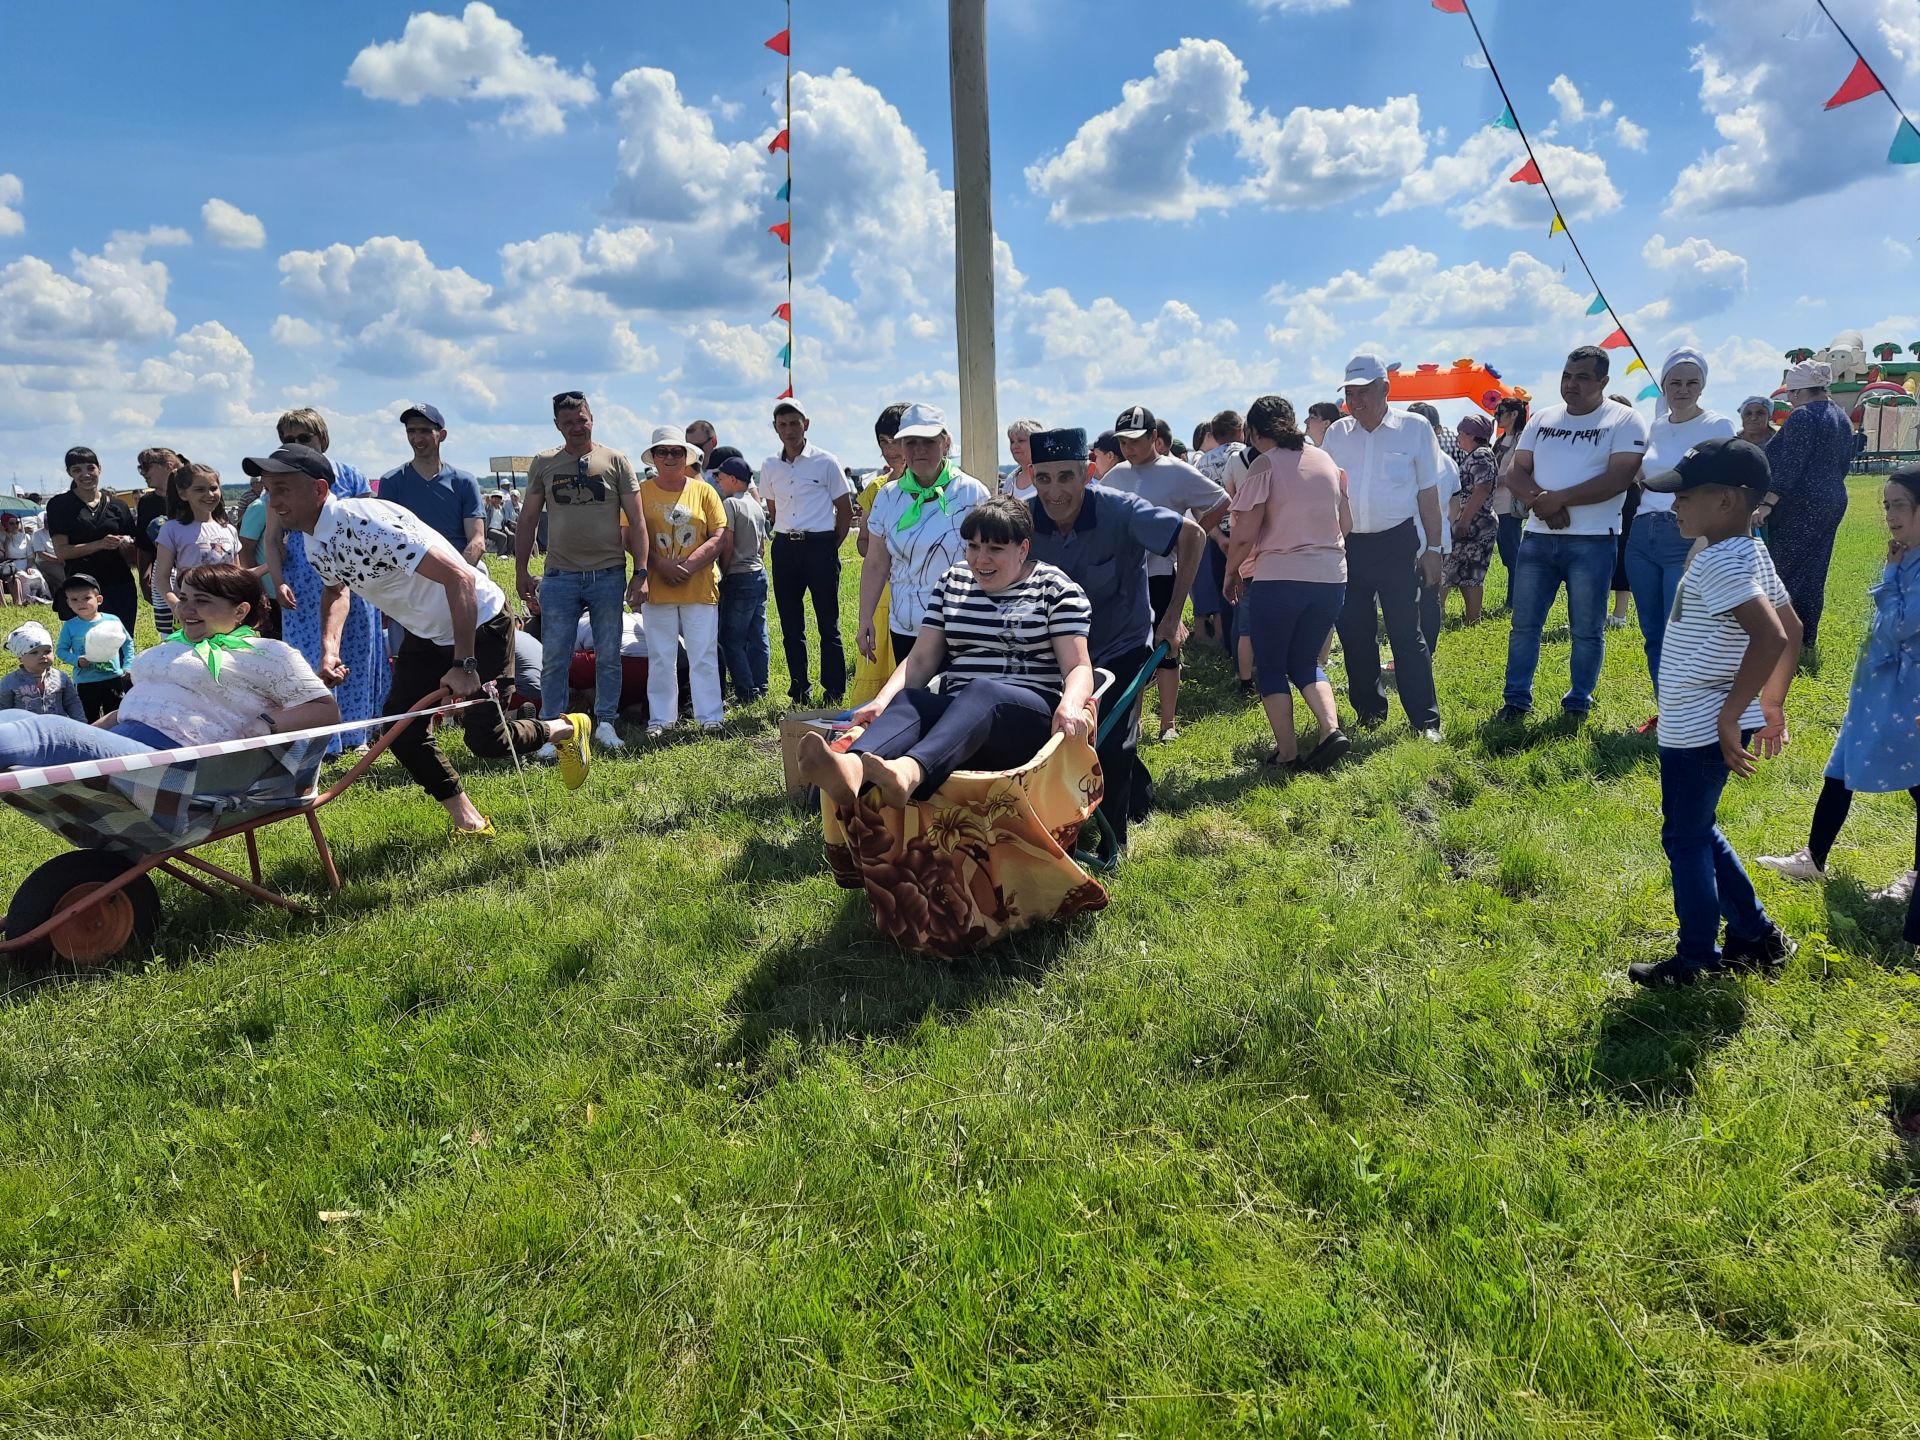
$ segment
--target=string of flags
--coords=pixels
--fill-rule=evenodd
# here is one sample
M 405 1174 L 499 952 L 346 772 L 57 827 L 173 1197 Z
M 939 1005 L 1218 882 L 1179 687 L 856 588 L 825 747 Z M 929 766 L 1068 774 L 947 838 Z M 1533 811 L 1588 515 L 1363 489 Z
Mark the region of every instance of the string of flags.
M 1829 111 L 1860 100 L 1877 93 L 1883 95 L 1894 110 L 1899 121 L 1888 157 L 1890 164 L 1920 164 L 1920 132 L 1878 76 L 1845 29 L 1833 15 L 1824 0 L 1814 0 L 1817 6 L 1855 55 L 1855 65 L 1823 108 Z
M 793 343 L 792 178 L 791 126 L 792 114 L 792 69 L 791 58 L 792 0 L 787 0 L 787 26 L 764 43 L 764 47 L 786 58 L 783 126 L 768 146 L 769 154 L 783 154 L 787 157 L 785 178 L 774 199 L 787 205 L 786 219 L 767 227 L 786 249 L 787 300 L 774 309 L 773 318 L 787 324 L 787 339 L 778 353 L 779 362 L 786 372 L 787 384 L 779 399 L 792 399 L 794 395 L 793 372 Z
M 1541 186 L 1554 212 L 1548 237 L 1565 234 L 1580 265 L 1596 292 L 1586 312 L 1589 317 L 1607 316 L 1615 327 L 1600 343 L 1600 349 L 1630 349 L 1634 357 L 1625 374 L 1648 373 L 1648 367 L 1618 313 L 1614 311 L 1567 222 L 1515 110 L 1509 94 L 1467 0 L 1432 0 L 1433 9 L 1467 17 L 1488 68 L 1506 105 L 1492 128 L 1512 130 L 1519 136 L 1528 159 L 1508 178 L 1510 183 Z M 1642 401 L 1659 395 L 1659 386 L 1649 383 L 1636 398 Z

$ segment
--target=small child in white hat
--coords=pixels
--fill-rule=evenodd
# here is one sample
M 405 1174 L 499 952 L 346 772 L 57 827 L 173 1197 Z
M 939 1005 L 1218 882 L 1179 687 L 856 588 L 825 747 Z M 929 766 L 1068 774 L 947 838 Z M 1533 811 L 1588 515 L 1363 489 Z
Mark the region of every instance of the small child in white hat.
M 28 622 L 13 630 L 4 641 L 7 651 L 17 658 L 18 667 L 0 679 L 0 711 L 16 709 L 43 715 L 61 715 L 85 724 L 85 716 L 76 684 L 54 661 L 54 643 L 51 635 L 40 623 Z

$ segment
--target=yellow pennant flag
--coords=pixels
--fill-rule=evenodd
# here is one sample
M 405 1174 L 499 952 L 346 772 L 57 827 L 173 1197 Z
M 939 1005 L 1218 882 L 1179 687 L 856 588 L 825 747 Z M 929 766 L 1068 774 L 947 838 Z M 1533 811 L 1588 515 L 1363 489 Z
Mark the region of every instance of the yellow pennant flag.
M 1629 375 L 1637 371 L 1646 371 L 1647 367 L 1644 362 L 1636 358 L 1627 368 L 1625 374 Z
M 1556 212 L 1550 228 L 1549 237 L 1566 231 L 1566 227 L 1563 220 L 1560 215 Z

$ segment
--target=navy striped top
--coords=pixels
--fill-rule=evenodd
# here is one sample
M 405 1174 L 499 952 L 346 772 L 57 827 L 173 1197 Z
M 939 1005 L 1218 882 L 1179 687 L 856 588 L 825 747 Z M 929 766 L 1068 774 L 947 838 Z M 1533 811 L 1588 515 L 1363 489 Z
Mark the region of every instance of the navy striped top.
M 953 694 L 975 679 L 999 679 L 1031 688 L 1057 699 L 1065 683 L 1053 646 L 1055 638 L 1089 634 L 1092 610 L 1084 591 L 1058 567 L 1038 561 L 1027 575 L 996 594 L 985 593 L 965 563 L 950 566 L 935 587 L 922 624 L 943 630 L 947 651 L 946 690 Z

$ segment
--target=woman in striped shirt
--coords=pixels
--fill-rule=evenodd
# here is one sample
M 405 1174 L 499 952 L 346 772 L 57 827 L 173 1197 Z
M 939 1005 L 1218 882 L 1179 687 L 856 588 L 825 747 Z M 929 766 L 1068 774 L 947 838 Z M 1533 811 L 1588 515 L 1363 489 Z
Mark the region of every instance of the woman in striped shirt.
M 1024 764 L 1056 733 L 1085 737 L 1093 679 L 1086 645 L 1092 610 L 1083 591 L 1061 569 L 1031 559 L 1032 513 L 1027 505 L 1004 494 L 978 504 L 961 524 L 967 563 L 951 567 L 936 586 L 911 652 L 873 701 L 853 712 L 852 723 L 866 728 L 848 754 L 837 754 L 815 733 L 801 741 L 801 772 L 840 808 L 851 809 L 863 787 L 872 786 L 886 806 L 927 799 L 957 769 L 1001 770 Z M 927 688 L 937 674 L 943 677 L 939 693 Z

